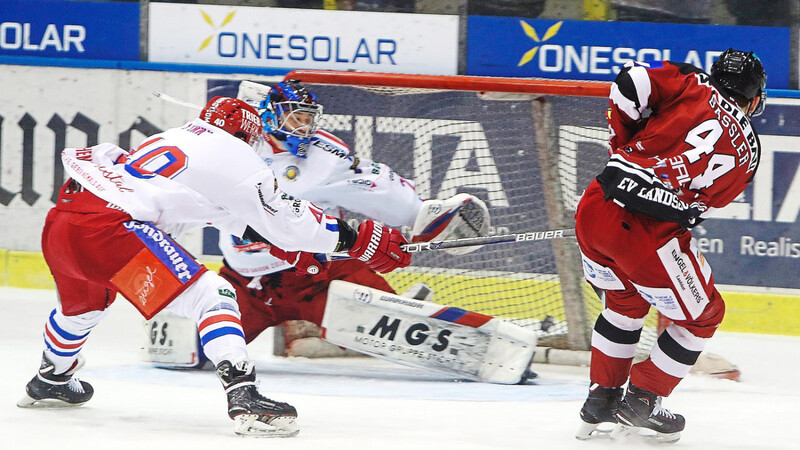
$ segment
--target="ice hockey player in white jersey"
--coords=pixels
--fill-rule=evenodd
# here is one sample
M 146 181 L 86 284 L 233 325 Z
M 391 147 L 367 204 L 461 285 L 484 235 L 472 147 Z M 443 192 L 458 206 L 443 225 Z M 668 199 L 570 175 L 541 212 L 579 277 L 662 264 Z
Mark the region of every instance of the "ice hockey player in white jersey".
M 19 407 L 78 406 L 92 399 L 93 386 L 72 376 L 83 364 L 82 349 L 93 327 L 101 320 L 119 292 L 148 319 L 164 308 L 195 321 L 204 353 L 213 363 L 227 395 L 229 416 L 235 421 L 237 435 L 291 436 L 298 433 L 295 407 L 262 397 L 256 388 L 253 364 L 249 361 L 233 287 L 227 281 L 207 269 L 172 239 L 171 234 L 212 223 L 223 232 L 257 242 L 270 242 L 287 250 L 325 253 L 344 250 L 374 268 L 387 271 L 410 264 L 410 255 L 400 248 L 407 240 L 397 231 L 368 220 L 355 231 L 348 224 L 324 213 L 307 201 L 294 198 L 279 190 L 274 174 L 252 148 L 262 137 L 262 122 L 256 110 L 238 99 L 216 97 L 209 102 L 194 121 L 150 137 L 131 153 L 109 143 L 88 148 L 63 150 L 62 161 L 70 178 L 62 188 L 56 205 L 47 216 L 42 239 L 43 254 L 56 283 L 59 304 L 51 313 L 44 330 L 45 345 L 40 370 L 26 386 L 26 395 L 18 403 Z
M 384 164 L 357 158 L 343 141 L 318 126 L 323 108 L 314 94 L 299 82 L 292 80 L 270 86 L 245 81 L 241 83 L 238 98 L 258 108 L 264 121 L 265 139 L 259 152 L 276 175 L 281 189 L 294 196 L 306 199 L 333 214 L 341 208 L 375 219 L 394 227 L 408 227 L 412 229 L 413 241 L 441 240 L 486 235 L 489 227 L 488 210 L 483 202 L 473 195 L 459 194 L 449 199 L 424 201 L 417 195 L 413 182 L 401 176 Z M 219 274 L 236 288 L 245 339 L 250 342 L 267 328 L 292 320 L 305 320 L 320 326 L 325 311 L 328 286 L 332 280 L 342 280 L 388 292 L 394 292 L 386 280 L 359 260 L 344 260 L 321 263 L 306 253 L 287 258 L 279 249 L 221 233 L 219 244 L 225 260 Z M 171 365 L 163 360 L 158 363 L 164 367 Z M 285 261 L 294 261 L 294 267 Z

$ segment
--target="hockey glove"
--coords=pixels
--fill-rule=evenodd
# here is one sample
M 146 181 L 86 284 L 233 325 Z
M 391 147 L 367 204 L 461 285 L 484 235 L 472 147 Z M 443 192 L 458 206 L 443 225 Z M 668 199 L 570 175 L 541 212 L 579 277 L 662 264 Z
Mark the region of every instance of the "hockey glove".
M 310 275 L 319 275 L 324 273 L 327 269 L 326 265 L 319 261 L 313 253 L 297 251 L 293 252 L 287 252 L 273 245 L 269 247 L 269 253 L 276 257 L 292 264 L 299 273 Z
M 401 245 L 408 243 L 404 236 L 397 230 L 383 226 L 372 220 L 367 220 L 360 224 L 354 245 L 348 252 L 351 257 L 356 258 L 364 262 L 373 270 L 380 273 L 387 273 L 399 268 L 409 266 L 411 259 L 411 254 L 402 250 Z
M 690 204 L 686 212 L 686 218 L 680 225 L 685 229 L 689 229 L 694 227 L 703 221 L 704 219 L 699 216 L 709 208 L 701 201 L 697 201 Z

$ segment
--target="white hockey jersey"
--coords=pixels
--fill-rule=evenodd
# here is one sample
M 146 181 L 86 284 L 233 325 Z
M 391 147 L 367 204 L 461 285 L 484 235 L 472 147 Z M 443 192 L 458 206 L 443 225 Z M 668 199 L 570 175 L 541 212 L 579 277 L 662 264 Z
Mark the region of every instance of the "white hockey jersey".
M 248 144 L 198 118 L 181 127 L 170 129 L 149 138 L 135 151 L 130 154 L 109 143 L 86 149 L 66 149 L 62 155 L 64 166 L 69 175 L 96 195 L 128 212 L 136 220 L 149 221 L 170 233 L 210 224 L 220 229 L 223 234 L 241 236 L 248 226 L 282 249 L 325 253 L 335 250 L 339 239 L 338 222 L 305 200 L 296 199 L 280 190 L 273 172 Z
M 401 177 L 385 164 L 360 159 L 352 155 L 348 146 L 335 136 L 323 130 L 318 130 L 312 138 L 306 158 L 301 158 L 274 147 L 266 141 L 260 152 L 278 180 L 280 189 L 293 196 L 308 200 L 332 214 L 340 207 L 395 227 L 412 226 L 423 202 L 416 193 L 413 182 Z M 244 276 L 260 276 L 293 267 L 264 251 L 258 252 L 239 251 L 235 246 L 242 243 L 232 236 L 221 234 L 219 245 L 226 260 L 231 267 Z

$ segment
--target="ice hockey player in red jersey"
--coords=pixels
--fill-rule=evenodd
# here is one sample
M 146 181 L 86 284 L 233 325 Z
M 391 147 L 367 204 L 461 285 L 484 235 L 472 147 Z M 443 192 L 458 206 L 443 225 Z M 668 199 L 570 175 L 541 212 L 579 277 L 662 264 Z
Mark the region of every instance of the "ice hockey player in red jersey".
M 244 435 L 291 436 L 298 433 L 295 407 L 262 397 L 256 388 L 254 368 L 248 357 L 234 290 L 230 283 L 207 269 L 170 237 L 185 230 L 210 224 L 224 232 L 256 242 L 268 241 L 284 249 L 287 258 L 305 251 L 319 253 L 344 251 L 377 270 L 388 271 L 408 265 L 411 257 L 399 247 L 407 240 L 397 231 L 368 220 L 354 230 L 347 223 L 327 215 L 307 201 L 294 198 L 279 190 L 274 174 L 253 148 L 262 137 L 262 122 L 256 110 L 240 100 L 218 96 L 209 102 L 194 121 L 150 137 L 131 153 L 109 143 L 88 148 L 63 150 L 62 163 L 71 177 L 62 188 L 56 205 L 47 216 L 41 242 L 44 256 L 56 283 L 59 302 L 44 326 L 45 347 L 39 371 L 26 386 L 26 396 L 17 403 L 20 407 L 79 406 L 93 397 L 92 385 L 73 376 L 84 363 L 81 351 L 93 327 L 99 323 L 119 292 L 148 319 L 162 309 L 196 320 L 204 353 L 213 363 L 227 395 L 229 416 L 235 421 L 235 433 Z
M 741 194 L 754 178 L 759 162 L 760 144 L 749 118 L 764 111 L 766 74 L 756 54 L 729 49 L 713 64 L 710 75 L 693 66 L 675 62 L 628 63 L 612 85 L 607 116 L 610 129 L 610 158 L 603 172 L 586 188 L 576 211 L 576 231 L 586 279 L 604 296 L 606 309 L 598 316 L 592 337 L 591 382 L 589 395 L 581 410 L 582 425 L 575 437 L 588 440 L 601 422 L 617 423 L 616 433 L 630 433 L 639 428 L 654 430 L 659 441 L 675 442 L 685 425 L 685 417 L 662 408 L 661 402 L 688 373 L 724 316 L 724 301 L 715 287 L 710 266 L 692 242 L 690 229 L 706 218 L 712 210 L 724 207 Z M 631 366 L 645 317 L 652 306 L 672 322 L 659 337 L 647 360 Z

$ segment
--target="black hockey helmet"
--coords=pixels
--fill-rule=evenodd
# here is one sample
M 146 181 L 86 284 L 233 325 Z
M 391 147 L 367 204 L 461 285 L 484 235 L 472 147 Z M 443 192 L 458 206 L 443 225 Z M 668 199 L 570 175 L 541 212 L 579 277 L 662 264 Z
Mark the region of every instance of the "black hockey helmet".
M 745 52 L 730 48 L 721 54 L 711 67 L 711 75 L 717 84 L 728 92 L 745 98 L 749 103 L 746 112 L 748 116 L 757 116 L 763 112 L 766 104 L 766 94 L 764 90 L 766 85 L 766 75 L 762 62 L 754 52 Z

